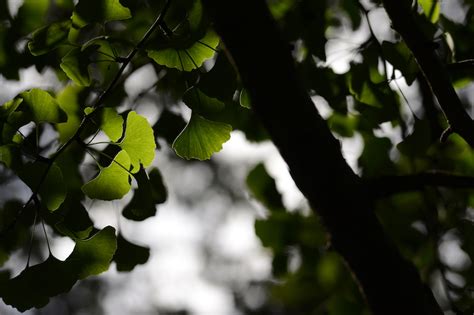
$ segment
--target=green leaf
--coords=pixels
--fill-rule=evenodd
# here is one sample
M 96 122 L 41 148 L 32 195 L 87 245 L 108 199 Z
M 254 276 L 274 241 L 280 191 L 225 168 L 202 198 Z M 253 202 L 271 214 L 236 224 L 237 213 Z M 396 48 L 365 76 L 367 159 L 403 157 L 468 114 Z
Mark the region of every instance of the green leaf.
M 56 213 L 61 212 L 61 216 L 58 220 L 54 225 L 57 230 L 64 235 L 68 236 L 75 240 L 80 239 L 82 240 L 88 238 L 93 229 L 93 222 L 89 216 L 87 211 L 82 204 L 80 200 L 75 200 L 74 198 L 66 201 Z
M 148 50 L 148 56 L 154 60 L 158 64 L 184 71 L 191 71 L 200 67 L 208 59 L 212 58 L 219 43 L 219 38 L 213 31 L 209 30 L 204 37 L 193 43 L 190 47 L 168 48 L 157 50 Z
M 46 305 L 52 297 L 70 290 L 77 280 L 85 278 L 92 275 L 96 275 L 107 270 L 117 247 L 117 243 L 114 228 L 108 226 L 87 240 L 76 242 L 76 246 L 71 254 L 65 261 L 61 261 L 51 255 L 42 263 L 27 268 L 16 277 L 4 282 L 0 283 L 0 295 L 6 304 L 13 306 L 22 312 L 31 308 L 40 308 Z
M 39 188 L 38 192 L 42 202 L 48 210 L 53 211 L 58 209 L 64 201 L 66 197 L 67 191 L 61 170 L 57 164 L 53 163 L 50 167 L 47 163 L 41 162 L 27 163 L 19 172 L 18 176 L 28 185 L 34 193 Z M 46 171 L 47 173 L 46 177 L 45 177 Z
M 121 5 L 120 0 L 79 0 L 79 1 L 75 8 L 72 18 L 73 22 L 81 26 L 92 23 L 101 23 L 111 21 L 128 19 L 132 17 L 129 9 Z
M 17 110 L 17 109 L 23 101 L 23 99 L 21 98 L 15 98 L 4 103 L 0 108 L 0 119 L 2 120 L 6 120 L 10 114 L 11 114 Z
M 93 179 L 84 185 L 83 185 L 82 190 L 89 198 L 94 199 L 109 200 L 120 199 L 129 192 L 131 186 L 130 183 L 130 175 L 129 170 L 131 165 L 130 158 L 126 151 L 121 150 L 115 157 L 111 164 L 104 168 L 101 167 L 100 173 Z
M 57 124 L 56 128 L 59 134 L 59 142 L 64 143 L 72 137 L 75 133 L 79 126 L 81 122 L 82 116 L 81 106 L 79 102 L 79 94 L 83 91 L 82 87 L 75 85 L 67 85 L 57 96 L 57 101 L 62 110 L 67 114 L 67 122 Z
M 186 123 L 183 118 L 179 115 L 172 112 L 166 109 L 164 109 L 160 117 L 153 127 L 154 132 L 157 137 L 164 138 L 171 145 L 176 138 L 185 127 Z
M 116 267 L 118 271 L 130 271 L 134 269 L 137 265 L 146 263 L 149 257 L 150 253 L 150 249 L 147 247 L 140 246 L 132 243 L 126 240 L 120 233 L 117 238 L 117 249 L 113 259 L 116 263 Z
M 19 8 L 17 17 L 16 19 L 22 35 L 25 35 L 30 33 L 36 29 L 42 26 L 46 21 L 48 10 L 50 4 L 50 0 L 24 0 L 22 6 Z
M 387 61 L 395 68 L 401 71 L 408 85 L 412 84 L 416 78 L 419 72 L 419 69 L 414 57 L 409 49 L 404 42 L 393 43 L 385 41 L 382 44 L 382 50 Z
M 154 168 L 150 173 L 148 178 L 148 176 L 143 168 L 137 173 L 133 175 L 136 180 L 138 185 L 138 188 L 134 190 L 134 195 L 129 204 L 127 204 L 122 213 L 125 218 L 137 221 L 141 221 L 155 215 L 156 211 L 156 205 L 165 202 L 167 198 L 167 190 L 162 180 L 162 177 L 158 169 Z
M 383 175 L 389 175 L 393 173 L 394 169 L 394 163 L 390 160 L 389 152 L 392 148 L 392 142 L 387 138 L 379 138 L 371 135 L 364 138 L 365 143 L 362 154 L 359 158 L 358 162 L 361 169 L 364 177 L 371 178 L 377 177 Z
M 251 107 L 251 101 L 250 96 L 247 90 L 248 89 L 243 88 L 240 93 L 239 100 L 240 105 L 243 107 L 250 109 Z
M 109 138 L 111 141 L 115 142 L 119 140 L 122 136 L 123 132 L 123 123 L 124 121 L 122 116 L 118 114 L 116 110 L 112 108 L 107 107 L 102 109 L 102 121 L 100 127 Z
M 349 114 L 345 115 L 335 112 L 328 118 L 327 122 L 331 130 L 337 133 L 343 137 L 353 137 L 355 131 L 358 125 L 358 117 Z
M 37 30 L 32 34 L 32 38 L 28 45 L 29 50 L 33 55 L 37 56 L 45 54 L 57 47 L 66 40 L 71 26 L 71 20 L 66 21 L 58 22 L 50 24 L 41 28 Z
M 18 168 L 20 164 L 21 166 L 21 150 L 19 146 L 18 145 L 8 144 L 9 145 L 4 145 L 0 146 L 0 163 L 2 163 L 7 167 L 13 170 L 19 169 Z
M 247 186 L 249 189 L 253 197 L 263 204 L 265 207 L 272 211 L 284 211 L 285 208 L 283 204 L 281 195 L 278 191 L 274 180 L 267 172 L 263 164 L 259 163 L 248 175 L 246 181 Z
M 89 71 L 89 65 L 91 62 L 88 54 L 83 52 L 80 48 L 74 48 L 67 53 L 61 60 L 60 67 L 69 78 L 76 84 L 80 86 L 89 86 L 91 83 L 91 79 Z
M 155 155 L 155 150 L 156 146 L 154 137 L 153 130 L 147 120 L 147 119 L 133 111 L 128 113 L 126 120 L 124 138 L 118 145 L 129 154 L 132 167 L 132 173 L 137 173 L 140 169 L 140 165 L 147 167 L 152 163 Z
M 220 151 L 223 143 L 230 139 L 231 126 L 227 124 L 208 120 L 197 114 L 193 113 L 190 120 L 185 128 L 175 140 L 172 145 L 177 155 L 185 159 L 194 159 L 203 160 L 210 159 L 213 153 Z
M 201 74 L 197 87 L 205 94 L 209 96 L 220 100 L 227 104 L 228 102 L 232 101 L 234 96 L 237 85 L 237 73 L 226 54 L 222 52 L 217 54 L 215 62 L 212 68 L 208 72 Z
M 35 88 L 29 91 L 20 93 L 20 97 L 24 100 L 21 107 L 25 106 L 28 112 L 31 116 L 31 120 L 37 123 L 48 122 L 52 123 L 56 123 L 65 122 L 67 119 L 67 115 L 60 107 L 56 100 L 48 93 L 40 89 Z
M 210 114 L 215 113 L 220 111 L 224 108 L 225 104 L 216 98 L 209 97 L 197 88 L 193 87 L 193 88 L 188 89 L 185 93 L 183 97 L 183 102 L 196 113 L 204 116 L 209 113 Z
M 420 156 L 421 157 L 425 157 L 429 147 L 433 144 L 432 139 L 433 139 L 429 121 L 425 119 L 421 120 L 415 117 L 414 131 L 409 135 L 401 142 L 397 145 L 397 149 L 402 153 L 407 156 L 412 157 Z
M 97 275 L 108 270 L 109 266 L 117 247 L 117 243 L 115 234 L 115 230 L 112 226 L 107 226 L 89 239 L 77 241 L 74 250 L 67 259 L 66 262 L 71 265 L 70 268 L 74 270 L 80 280 L 90 276 Z
M 441 8 L 440 4 L 440 0 L 418 0 L 418 2 L 421 6 L 425 15 L 432 23 L 436 23 L 439 20 Z

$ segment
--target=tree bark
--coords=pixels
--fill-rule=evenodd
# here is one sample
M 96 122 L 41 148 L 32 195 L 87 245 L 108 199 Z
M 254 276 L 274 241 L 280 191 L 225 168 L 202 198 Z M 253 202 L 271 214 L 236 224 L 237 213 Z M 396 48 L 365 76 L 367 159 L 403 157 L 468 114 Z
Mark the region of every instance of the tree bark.
M 335 139 L 319 114 L 296 74 L 294 63 L 287 44 L 281 38 L 278 29 L 263 0 L 243 0 L 237 1 L 203 0 L 204 5 L 226 47 L 238 69 L 244 84 L 251 96 L 253 109 L 261 121 L 289 167 L 290 172 L 298 187 L 309 201 L 312 207 L 321 218 L 329 235 L 332 246 L 344 259 L 354 274 L 374 314 L 443 314 L 431 292 L 422 282 L 415 267 L 404 258 L 388 238 L 374 213 L 372 202 L 360 178 L 355 175 L 342 156 L 339 142 Z

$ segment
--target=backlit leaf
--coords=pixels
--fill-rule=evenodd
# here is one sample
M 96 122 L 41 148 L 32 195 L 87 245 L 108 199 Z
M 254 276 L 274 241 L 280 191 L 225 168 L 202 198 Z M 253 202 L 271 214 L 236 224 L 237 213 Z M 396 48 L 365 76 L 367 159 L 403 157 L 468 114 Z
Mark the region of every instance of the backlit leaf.
M 67 116 L 67 122 L 57 124 L 56 127 L 59 133 L 59 140 L 63 143 L 70 139 L 74 134 L 79 126 L 83 115 L 81 109 L 79 101 L 79 93 L 84 90 L 82 87 L 75 85 L 67 85 L 57 96 L 57 101 L 62 110 L 66 112 Z
M 89 71 L 89 65 L 91 62 L 88 54 L 83 51 L 79 48 L 75 48 L 70 51 L 62 58 L 60 66 L 67 76 L 76 84 L 80 86 L 89 86 L 91 83 L 91 79 Z
M 131 186 L 130 183 L 130 175 L 129 171 L 131 164 L 129 155 L 125 151 L 121 150 L 115 157 L 111 164 L 105 168 L 101 168 L 100 173 L 93 179 L 84 185 L 83 185 L 82 190 L 89 198 L 94 199 L 109 200 L 120 199 L 129 192 Z
M 132 168 L 131 172 L 135 173 L 140 170 L 140 165 L 147 167 L 151 164 L 154 158 L 156 145 L 154 137 L 153 130 L 147 120 L 147 119 L 133 111 L 128 113 L 126 120 L 124 138 L 119 144 L 120 147 L 127 152 L 131 162 Z
M 185 128 L 176 139 L 173 144 L 173 147 L 177 154 L 179 156 L 186 159 L 192 159 L 205 160 L 210 158 L 212 154 L 221 150 L 223 143 L 230 139 L 230 133 L 233 128 L 229 125 L 224 123 L 208 120 L 197 114 L 193 113 L 189 122 Z
M 182 48 L 184 47 L 174 48 L 167 48 L 159 50 L 149 50 L 147 55 L 151 58 L 158 64 L 184 71 L 191 71 L 200 67 L 208 59 L 212 58 L 219 43 L 219 37 L 212 31 L 208 31 L 204 37 L 194 43 L 190 47 Z
M 425 15 L 432 23 L 436 23 L 439 19 L 441 9 L 440 0 L 418 0 L 418 2 L 421 6 Z
M 101 128 L 111 141 L 115 142 L 119 140 L 122 136 L 123 132 L 123 121 L 124 123 L 123 117 L 119 115 L 115 109 L 106 107 L 102 109 L 102 119 Z
M 22 106 L 27 106 L 28 112 L 31 116 L 31 120 L 37 123 L 47 122 L 56 123 L 64 122 L 67 120 L 67 116 L 63 110 L 60 107 L 56 100 L 48 93 L 40 89 L 35 88 L 29 91 L 20 93 L 20 97 L 24 99 L 23 100 Z

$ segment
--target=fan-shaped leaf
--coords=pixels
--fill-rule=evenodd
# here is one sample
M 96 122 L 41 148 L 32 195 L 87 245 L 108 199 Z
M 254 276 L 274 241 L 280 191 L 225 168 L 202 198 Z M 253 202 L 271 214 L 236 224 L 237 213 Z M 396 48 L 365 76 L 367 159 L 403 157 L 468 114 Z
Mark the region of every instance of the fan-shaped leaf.
M 220 111 L 224 108 L 225 104 L 216 98 L 210 97 L 203 93 L 200 89 L 193 87 L 185 92 L 183 98 L 183 102 L 196 113 L 204 116 L 208 113 L 215 113 Z
M 100 172 L 97 177 L 96 177 L 89 182 L 82 186 L 82 190 L 89 198 L 94 199 L 108 200 L 121 199 L 130 189 L 130 175 L 129 170 L 131 165 L 129 156 L 126 151 L 121 150 L 115 157 L 111 164 L 105 168 L 101 168 Z
M 134 269 L 137 265 L 146 263 L 149 257 L 150 253 L 150 249 L 147 247 L 140 246 L 132 243 L 126 240 L 120 233 L 117 238 L 117 249 L 113 259 L 116 263 L 116 267 L 118 271 L 130 271 Z
M 134 195 L 131 201 L 124 209 L 122 213 L 124 217 L 131 220 L 140 221 L 144 220 L 156 214 L 156 205 L 165 202 L 167 197 L 167 191 L 162 180 L 161 174 L 157 168 L 153 169 L 148 176 L 143 168 L 137 173 L 133 175 L 136 180 L 138 185 L 138 188 L 134 190 Z
M 63 143 L 70 139 L 73 136 L 80 124 L 82 116 L 82 113 L 79 101 L 79 94 L 83 89 L 82 87 L 75 85 L 67 85 L 57 96 L 57 100 L 60 107 L 66 112 L 67 116 L 67 122 L 57 124 L 56 128 L 59 134 L 59 140 Z
M 54 49 L 67 39 L 71 23 L 70 19 L 66 21 L 58 22 L 50 24 L 35 31 L 32 35 L 32 40 L 28 43 L 28 47 L 31 53 L 36 56 L 44 54 Z
M 48 163 L 41 162 L 27 163 L 20 171 L 18 175 L 30 188 L 34 192 L 38 190 L 39 195 L 43 204 L 51 211 L 57 210 L 64 201 L 66 197 L 67 190 L 63 180 L 61 169 L 54 163 L 49 167 Z M 47 171 L 47 175 L 45 175 Z
M 223 143 L 230 139 L 231 126 L 227 124 L 208 120 L 197 114 L 193 113 L 189 122 L 185 128 L 176 139 L 173 144 L 173 147 L 177 154 L 179 156 L 186 159 L 192 159 L 205 160 L 210 158 L 212 154 L 221 150 Z
M 111 141 L 115 142 L 119 140 L 122 136 L 123 132 L 123 121 L 124 123 L 123 117 L 119 115 L 115 109 L 106 107 L 102 111 L 102 119 L 101 128 Z
M 281 211 L 285 209 L 282 200 L 282 195 L 278 192 L 275 181 L 267 172 L 263 164 L 258 164 L 248 175 L 246 180 L 247 186 L 255 199 L 262 203 L 265 207 L 272 211 Z
M 23 100 L 22 107 L 25 106 L 29 115 L 31 115 L 31 120 L 37 123 L 47 122 L 56 123 L 64 122 L 67 120 L 67 116 L 65 112 L 60 108 L 56 100 L 48 93 L 40 89 L 35 88 L 29 91 L 21 93 L 20 95 Z
M 0 295 L 6 304 L 11 305 L 21 311 L 24 311 L 34 307 L 38 308 L 42 307 L 48 303 L 50 298 L 59 294 L 69 291 L 77 280 L 106 271 L 109 267 L 111 261 L 116 250 L 117 246 L 114 228 L 108 226 L 96 234 L 91 239 L 76 242 L 76 246 L 71 254 L 65 261 L 61 261 L 51 255 L 46 261 L 37 265 L 27 268 L 16 277 L 0 284 Z
M 126 7 L 122 6 L 119 0 L 80 0 L 76 6 L 72 18 L 73 22 L 80 26 L 91 23 L 100 23 L 117 20 L 122 20 L 131 18 L 131 14 L 130 10 Z
M 132 111 L 127 114 L 124 137 L 119 146 L 129 154 L 132 167 L 132 172 L 135 173 L 140 170 L 140 165 L 146 167 L 150 165 L 154 159 L 156 146 L 154 137 L 153 130 L 147 120 L 147 119 L 133 111 Z
M 67 76 L 76 84 L 80 86 L 88 86 L 91 84 L 91 80 L 89 70 L 90 59 L 88 54 L 84 53 L 80 48 L 75 48 L 71 50 L 62 58 L 60 66 Z
M 219 43 L 219 37 L 211 30 L 206 33 L 205 36 L 191 45 L 190 47 L 168 48 L 160 50 L 149 50 L 147 55 L 151 58 L 158 64 L 184 71 L 191 71 L 200 67 L 208 59 L 212 58 Z

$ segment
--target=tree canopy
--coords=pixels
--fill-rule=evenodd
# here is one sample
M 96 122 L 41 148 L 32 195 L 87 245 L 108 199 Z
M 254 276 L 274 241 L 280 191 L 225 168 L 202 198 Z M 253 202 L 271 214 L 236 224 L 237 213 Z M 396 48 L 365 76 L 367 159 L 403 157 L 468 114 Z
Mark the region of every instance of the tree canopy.
M 0 106 L 0 151 L 1 181 L 18 180 L 29 188 L 29 197 L 24 201 L 14 192 L 5 193 L 0 206 L 0 266 L 6 263 L 12 254 L 26 248 L 25 269 L 17 275 L 2 268 L 0 280 L 0 298 L 20 311 L 44 307 L 53 296 L 69 291 L 76 282 L 105 271 L 114 263 L 118 271 L 130 271 L 148 260 L 150 248 L 133 244 L 111 226 L 97 229 L 86 208 L 87 200 L 117 201 L 129 196 L 120 213 L 126 220 L 143 221 L 153 216 L 167 198 L 166 180 L 154 163 L 164 145 L 173 148 L 176 159 L 205 161 L 221 150 L 233 130 L 240 130 L 251 142 L 273 141 L 287 164 L 294 181 L 309 202 L 313 212 L 287 211 L 274 180 L 260 163 L 248 175 L 246 182 L 250 195 L 267 209 L 267 217 L 255 221 L 255 234 L 273 254 L 272 275 L 282 283 L 269 287 L 270 296 L 266 304 L 255 310 L 242 306 L 244 312 L 259 314 L 279 312 L 291 314 L 442 314 L 442 310 L 462 314 L 474 313 L 474 170 L 473 73 L 474 0 L 458 0 L 463 16 L 455 18 L 451 6 L 436 0 L 403 1 L 381 0 L 360 1 L 260 0 L 223 1 L 215 0 L 24 0 L 16 13 L 11 11 L 6 0 L 0 0 L 0 73 L 5 79 L 20 80 L 20 70 L 33 66 L 40 71 L 51 68 L 61 83 L 59 89 L 47 90 L 37 87 L 22 91 Z M 353 44 L 347 70 L 336 70 L 328 48 L 345 29 L 354 35 L 362 30 L 364 41 Z M 146 64 L 153 68 L 159 79 L 133 97 L 127 94 L 124 82 Z M 74 251 L 62 262 L 50 250 L 45 226 L 75 242 Z M 29 265 L 35 225 L 44 231 L 48 254 L 43 263 Z M 363 149 L 353 170 L 342 155 L 341 141 L 358 138 Z M 151 92 L 162 96 L 151 110 L 159 117 L 154 121 L 135 108 L 137 102 Z M 457 264 L 450 263 L 441 249 L 445 243 L 463 253 Z M 327 107 L 324 116 L 317 108 Z M 378 32 L 382 24 L 388 32 Z

